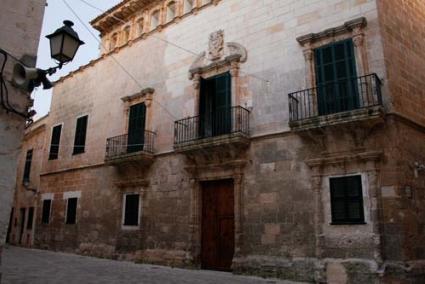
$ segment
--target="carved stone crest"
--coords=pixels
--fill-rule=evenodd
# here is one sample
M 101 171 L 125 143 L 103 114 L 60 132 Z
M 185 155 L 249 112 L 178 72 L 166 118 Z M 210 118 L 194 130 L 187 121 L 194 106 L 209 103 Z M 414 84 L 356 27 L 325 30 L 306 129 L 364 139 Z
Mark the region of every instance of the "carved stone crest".
M 227 65 L 232 67 L 231 72 L 237 72 L 240 63 L 246 62 L 248 57 L 247 50 L 241 44 L 234 42 L 224 42 L 224 30 L 219 30 L 209 35 L 209 41 L 208 50 L 200 53 L 195 59 L 189 69 L 189 79 L 194 80 L 194 87 L 197 88 L 199 87 L 200 74 L 214 68 Z M 237 76 L 237 73 L 233 73 Z
M 224 32 L 223 30 L 219 30 L 210 34 L 209 39 L 209 59 L 212 61 L 220 59 L 222 57 L 224 48 Z

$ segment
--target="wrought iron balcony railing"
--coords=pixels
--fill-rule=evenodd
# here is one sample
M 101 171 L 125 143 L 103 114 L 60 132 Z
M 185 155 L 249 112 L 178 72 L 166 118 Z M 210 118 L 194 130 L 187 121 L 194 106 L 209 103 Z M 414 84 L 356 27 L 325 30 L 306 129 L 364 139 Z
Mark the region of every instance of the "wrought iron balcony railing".
M 206 113 L 196 116 L 182 119 L 175 122 L 174 127 L 174 143 L 179 144 L 194 141 L 201 139 L 220 136 L 225 134 L 240 133 L 247 135 L 249 135 L 249 117 L 250 111 L 240 106 L 235 106 L 223 109 L 210 113 Z
M 112 159 L 121 157 L 129 154 L 143 151 L 144 152 L 152 154 L 154 151 L 154 143 L 155 133 L 150 131 L 145 130 L 140 136 L 136 135 L 130 135 L 126 134 L 113 137 L 107 139 L 106 150 L 106 159 Z
M 364 76 L 340 80 L 330 83 L 320 84 L 313 88 L 300 91 L 288 94 L 289 98 L 290 121 L 292 122 L 321 116 L 359 109 L 367 108 L 382 105 L 381 88 L 381 82 L 379 78 L 376 74 L 372 74 Z

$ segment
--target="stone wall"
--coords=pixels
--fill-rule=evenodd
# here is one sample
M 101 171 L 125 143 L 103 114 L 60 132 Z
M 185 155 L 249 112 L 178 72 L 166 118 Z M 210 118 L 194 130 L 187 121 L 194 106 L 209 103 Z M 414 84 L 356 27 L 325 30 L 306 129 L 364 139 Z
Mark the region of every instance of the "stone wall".
M 256 274 L 305 281 L 344 283 L 378 283 L 387 263 L 421 258 L 421 212 L 406 205 L 405 216 L 398 215 L 399 204 L 404 204 L 397 191 L 412 180 L 410 164 L 414 158 L 422 159 L 421 129 L 411 130 L 408 121 L 397 123 L 380 114 L 391 109 L 392 87 L 387 82 L 376 1 L 316 1 L 310 5 L 294 0 L 240 1 L 222 0 L 218 4 L 181 19 L 145 37 L 141 37 L 58 81 L 55 87 L 47 129 L 62 123 L 62 133 L 58 160 L 49 160 L 47 151 L 42 158 L 39 209 L 43 196 L 53 196 L 52 224 L 42 226 L 39 213 L 35 241 L 36 247 L 121 259 L 130 259 L 142 262 L 199 267 L 200 248 L 200 185 L 203 180 L 233 178 L 240 203 L 236 202 L 236 252 L 233 262 L 234 272 Z M 287 93 L 311 87 L 306 75 L 309 70 L 304 51 L 296 39 L 300 36 L 342 26 L 345 22 L 365 17 L 367 22 L 362 39 L 366 49 L 363 55 L 369 71 L 384 80 L 383 97 L 384 104 L 378 115 L 354 122 L 355 116 L 342 117 L 343 124 L 317 128 L 303 133 L 290 130 Z M 197 114 L 197 82 L 187 78 L 191 64 L 198 61 L 195 55 L 165 42 L 170 41 L 197 54 L 208 50 L 208 35 L 220 29 L 224 30 L 224 42 L 237 42 L 247 50 L 247 60 L 239 65 L 239 73 L 231 70 L 237 84 L 235 88 L 238 104 L 250 110 L 250 147 L 235 150 L 239 155 L 228 163 L 224 146 L 215 156 L 206 150 L 199 150 L 201 157 L 195 158 L 174 151 L 174 121 Z M 128 103 L 122 98 L 140 94 L 145 88 L 153 88 L 154 92 L 149 99 L 147 129 L 156 132 L 153 165 L 147 166 L 133 162 L 116 166 L 104 163 L 107 138 L 127 133 Z M 359 173 L 363 178 L 366 224 L 330 226 L 329 177 Z M 122 227 L 123 193 L 139 192 L 142 197 L 141 226 L 134 231 Z M 77 117 L 88 114 L 88 127 L 85 152 L 77 156 L 72 153 Z M 65 225 L 66 194 L 80 192 L 76 225 Z M 418 209 L 423 201 L 420 189 L 424 180 L 418 179 L 411 182 L 417 194 Z M 411 145 L 412 154 L 402 156 L 407 140 Z M 392 265 L 393 271 L 404 270 L 403 266 Z M 46 150 L 49 146 L 51 133 L 47 133 Z M 207 164 L 199 165 L 200 160 L 207 160 Z M 416 242 L 406 240 L 407 236 L 412 237 Z M 338 40 L 331 35 L 328 40 Z M 406 219 L 410 225 L 404 228 Z
M 12 227 L 10 230 L 9 242 L 12 244 L 26 246 L 30 247 L 33 243 L 34 234 L 37 224 L 35 221 L 35 216 L 37 215 L 38 199 L 38 193 L 40 190 L 40 176 L 43 158 L 46 153 L 45 147 L 47 146 L 46 140 L 47 138 L 46 123 L 48 119 L 48 116 L 41 118 L 25 129 L 22 146 L 18 160 L 18 165 L 16 183 L 16 187 L 13 204 L 14 212 L 12 219 Z M 32 158 L 29 182 L 24 184 L 23 178 L 27 152 L 28 150 L 32 150 Z M 28 211 L 31 206 L 35 209 L 32 229 L 28 229 L 27 225 L 29 221 L 29 215 Z M 25 214 L 23 227 L 23 231 L 21 232 L 21 222 L 20 209 L 25 208 Z M 20 234 L 23 236 L 20 242 Z
M 0 28 L 1 26 L 0 38 L 1 48 L 12 54 L 15 57 L 22 60 L 30 66 L 35 66 L 35 62 L 45 4 L 45 0 L 19 1 L 7 0 L 2 2 L 2 16 L 0 19 Z M 0 179 L 0 247 L 3 246 L 6 236 L 13 197 L 13 192 L 16 181 L 16 176 L 17 160 L 19 152 L 25 124 L 25 118 L 7 111 L 2 107 L 0 107 L 0 170 L 1 174 Z M 3 75 L 9 91 L 9 102 L 17 111 L 25 113 L 30 103 L 28 94 L 22 92 L 13 87 L 10 83 L 12 71 L 16 60 L 9 56 L 9 58 Z M 0 61 L 3 63 L 3 55 Z
M 388 264 L 388 282 L 398 278 L 415 283 L 420 283 L 424 279 L 423 264 L 425 258 L 424 251 L 424 208 L 425 198 L 424 194 L 425 184 L 425 173 L 420 171 L 416 177 L 414 171 L 414 162 L 424 163 L 425 144 L 419 141 L 424 141 L 425 137 L 424 128 L 396 116 L 390 118 L 388 137 L 392 145 L 387 154 L 388 167 L 382 170 L 381 183 L 382 205 L 383 255 Z
M 425 77 L 424 73 L 425 60 L 423 53 L 425 46 L 425 38 L 422 33 L 425 29 L 425 3 L 420 0 L 407 1 L 389 0 L 378 0 L 379 20 L 382 32 L 382 40 L 384 48 L 385 62 L 387 70 L 388 86 L 391 97 L 393 111 L 397 112 L 414 120 L 423 125 L 425 121 L 425 116 L 422 111 L 422 107 L 425 102 Z

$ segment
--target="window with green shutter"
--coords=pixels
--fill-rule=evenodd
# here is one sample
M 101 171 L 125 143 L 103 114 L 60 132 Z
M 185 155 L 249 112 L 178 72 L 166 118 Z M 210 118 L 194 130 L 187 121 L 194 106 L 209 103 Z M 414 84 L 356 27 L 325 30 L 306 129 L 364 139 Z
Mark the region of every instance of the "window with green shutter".
M 332 178 L 330 180 L 331 209 L 332 219 L 332 224 L 364 224 L 364 212 L 363 201 L 362 184 L 361 175 L 356 176 L 352 176 Z
M 231 116 L 231 76 L 229 72 L 209 78 L 201 80 L 199 117 L 200 135 L 202 137 L 208 137 L 231 133 Z
M 85 147 L 86 137 L 87 128 L 88 116 L 84 116 L 77 119 L 75 135 L 73 152 L 73 156 L 74 155 L 86 152 L 85 151 Z
M 52 133 L 51 142 L 49 154 L 49 160 L 54 160 L 58 158 L 59 151 L 59 147 L 61 134 L 62 125 L 58 125 L 54 127 L 53 126 Z
M 26 156 L 24 169 L 23 182 L 26 183 L 30 181 L 31 166 L 32 162 L 33 151 L 32 149 L 27 151 Z
M 357 89 L 357 81 L 356 64 L 352 39 L 348 39 L 334 43 L 315 49 L 315 54 L 316 78 L 318 102 L 319 115 L 323 115 L 346 111 L 355 109 L 359 107 L 359 97 Z
M 140 103 L 130 107 L 129 117 L 128 132 L 128 137 L 127 152 L 130 153 L 142 151 L 144 147 L 145 133 L 146 111 L 146 107 L 145 103 Z

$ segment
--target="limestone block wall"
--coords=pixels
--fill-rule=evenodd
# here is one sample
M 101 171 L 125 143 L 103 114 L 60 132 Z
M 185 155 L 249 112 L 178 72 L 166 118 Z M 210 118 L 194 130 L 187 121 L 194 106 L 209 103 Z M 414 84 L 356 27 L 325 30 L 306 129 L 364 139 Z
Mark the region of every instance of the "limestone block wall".
M 35 61 L 40 33 L 45 4 L 45 0 L 19 1 L 6 0 L 2 2 L 2 15 L 0 19 L 0 48 L 9 52 L 19 59 L 24 59 L 28 65 L 35 65 Z M 25 119 L 12 113 L 7 113 L 3 107 L 0 107 L 0 148 L 2 149 L 0 153 L 0 171 L 2 174 L 0 178 L 0 256 L 1 259 L 1 247 L 5 241 L 13 197 L 13 192 L 16 180 L 16 176 L 17 160 L 23 134 L 25 123 Z M 5 68 L 3 75 L 9 90 L 10 104 L 16 109 L 21 112 L 25 112 L 30 104 L 29 98 L 28 94 L 23 93 L 14 88 L 10 83 L 12 71 L 16 60 L 9 58 L 8 62 Z M 0 58 L 2 64 L 4 59 Z
M 114 53 L 112 53 L 59 81 L 55 88 L 51 108 L 52 123 L 63 123 L 63 127 L 59 160 L 45 163 L 46 171 L 86 164 L 95 164 L 103 162 L 106 138 L 126 133 L 127 110 L 120 98 L 135 94 L 148 87 L 154 88 L 152 111 L 152 131 L 157 132 L 155 145 L 157 153 L 172 151 L 175 120 L 196 114 L 196 99 L 192 81 L 187 78 L 189 68 L 197 56 L 163 41 L 169 41 L 197 54 L 208 49 L 208 40 L 209 34 L 220 29 L 224 30 L 225 42 L 238 42 L 248 50 L 248 59 L 246 63 L 241 64 L 240 81 L 240 105 L 252 109 L 250 117 L 252 136 L 288 130 L 288 93 L 310 87 L 305 81 L 306 65 L 302 49 L 295 38 L 306 33 L 317 32 L 340 25 L 349 20 L 363 16 L 367 18 L 366 39 L 368 50 L 369 69 L 384 78 L 384 65 L 377 18 L 377 9 L 374 1 L 355 1 L 343 2 L 332 0 L 316 2 L 309 6 L 297 1 L 235 1 L 223 0 L 218 5 L 209 7 L 143 39 L 138 40 Z M 84 114 L 89 114 L 86 154 L 71 156 L 76 117 Z M 125 71 L 117 65 L 116 60 L 125 68 Z
M 399 118 L 393 118 L 388 125 L 387 139 L 391 141 L 386 157 L 388 167 L 382 168 L 381 175 L 382 214 L 383 256 L 389 263 L 387 270 L 389 277 L 385 280 L 389 282 L 398 279 L 402 279 L 416 283 L 422 282 L 424 276 L 420 265 L 424 259 L 424 225 L 425 179 L 424 171 L 415 176 L 414 171 L 414 162 L 422 163 L 424 159 L 425 136 L 423 128 Z M 404 266 L 400 266 L 401 261 L 407 264 Z
M 41 184 L 44 193 L 53 193 L 52 217 L 50 224 L 42 224 L 38 226 L 35 243 L 37 247 L 55 250 L 75 251 L 84 254 L 113 258 L 134 259 L 155 263 L 182 264 L 190 265 L 190 232 L 189 228 L 190 202 L 190 178 L 183 172 L 184 164 L 181 157 L 173 155 L 157 158 L 153 166 L 141 177 L 148 182 L 136 185 L 131 182 L 140 179 L 141 172 L 129 174 L 130 169 L 121 170 L 111 166 L 97 166 L 80 170 L 76 169 L 64 172 L 42 175 Z M 138 230 L 129 230 L 122 227 L 122 205 L 124 193 L 137 193 L 141 195 L 142 205 L 141 224 Z M 65 225 L 65 211 L 66 201 L 64 197 L 66 192 L 81 191 L 78 202 L 77 221 L 76 225 Z M 40 213 L 38 219 L 38 224 L 42 223 Z M 42 193 L 40 199 L 44 198 Z
M 421 109 L 424 103 L 425 82 L 424 73 L 425 59 L 423 55 L 423 51 L 425 47 L 425 40 L 423 34 L 425 27 L 425 3 L 420 0 L 409 1 L 385 0 L 378 0 L 379 22 L 381 28 L 387 74 L 389 93 L 393 111 L 397 112 L 414 120 L 421 124 L 425 121 L 424 115 Z
M 44 193 L 54 197 L 52 224 L 37 226 L 36 246 L 50 249 L 65 250 L 106 257 L 136 259 L 147 262 L 189 265 L 197 264 L 194 212 L 193 193 L 200 184 L 186 168 L 192 162 L 173 151 L 174 121 L 197 113 L 194 82 L 188 79 L 188 71 L 197 56 L 165 42 L 172 42 L 197 54 L 208 49 L 208 36 L 213 32 L 223 29 L 225 42 L 236 42 L 245 47 L 248 53 L 247 61 L 240 65 L 238 93 L 240 105 L 251 110 L 250 123 L 251 146 L 241 157 L 247 162 L 242 171 L 242 212 L 240 249 L 234 260 L 235 271 L 310 281 L 325 279 L 355 279 L 359 282 L 370 283 L 378 278 L 384 261 L 421 259 L 421 210 L 411 211 L 406 203 L 420 207 L 423 201 L 420 189 L 424 180 L 412 180 L 411 161 L 422 158 L 421 134 L 398 124 L 393 124 L 389 118 L 363 132 L 355 127 L 345 127 L 308 138 L 291 132 L 288 125 L 289 113 L 287 93 L 311 87 L 306 79 L 308 66 L 297 37 L 339 26 L 350 20 L 363 17 L 367 20 L 364 41 L 369 72 L 378 74 L 384 83 L 383 94 L 384 108 L 391 111 L 393 88 L 387 79 L 379 20 L 376 2 L 371 0 L 342 1 L 331 0 L 315 1 L 307 5 L 302 1 L 289 0 L 243 1 L 221 0 L 217 6 L 211 6 L 108 54 L 60 80 L 55 86 L 46 138 L 46 151 L 42 161 L 40 205 Z M 127 133 L 128 105 L 120 99 L 135 94 L 146 88 L 153 88 L 152 105 L 148 110 L 150 119 L 148 129 L 156 133 L 154 162 L 150 168 L 139 169 L 130 166 L 122 169 L 104 165 L 106 138 Z M 360 173 L 365 182 L 366 225 L 360 228 L 347 226 L 337 228 L 329 225 L 329 208 L 328 183 L 329 176 Z M 122 201 L 124 192 L 139 192 L 142 196 L 142 218 L 140 230 L 129 231 L 121 229 Z M 85 153 L 72 156 L 77 117 L 88 114 L 88 126 Z M 65 225 L 65 195 L 70 192 L 81 192 L 76 225 Z M 62 132 L 58 160 L 48 161 L 51 127 L 62 123 Z M 317 167 L 308 165 L 307 160 L 344 156 L 343 162 Z M 404 201 L 405 184 L 413 184 L 416 199 Z M 358 161 L 357 153 L 381 152 L 369 160 Z M 404 145 L 409 143 L 412 152 L 405 153 Z M 400 215 L 399 206 L 406 206 L 406 212 Z
M 28 229 L 27 225 L 30 217 L 28 211 L 30 207 L 34 207 L 34 216 L 37 215 L 38 199 L 38 194 L 41 190 L 40 185 L 40 176 L 43 158 L 45 154 L 46 140 L 46 122 L 49 116 L 45 116 L 27 128 L 26 128 L 22 145 L 18 159 L 18 165 L 16 179 L 16 187 L 13 204 L 14 212 L 10 237 L 9 239 L 11 243 L 26 246 L 30 246 L 33 244 L 34 234 L 37 224 L 34 217 L 32 223 L 32 229 Z M 28 150 L 32 150 L 32 156 L 29 183 L 27 184 L 23 184 L 23 178 L 27 152 Z M 23 231 L 21 233 L 21 222 L 20 209 L 25 208 L 25 213 Z M 20 243 L 20 235 L 23 236 Z

